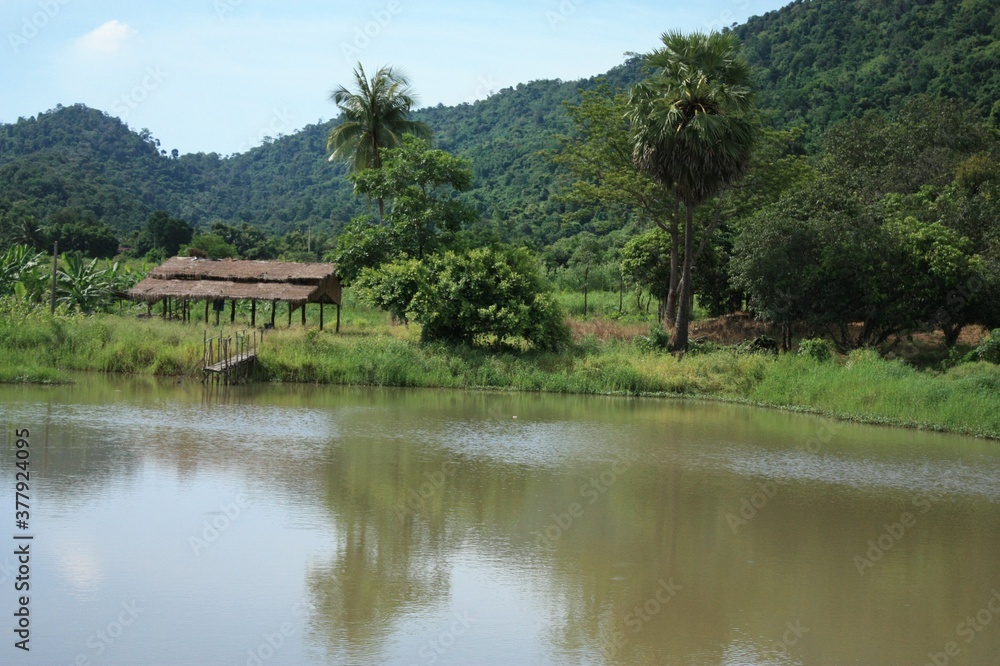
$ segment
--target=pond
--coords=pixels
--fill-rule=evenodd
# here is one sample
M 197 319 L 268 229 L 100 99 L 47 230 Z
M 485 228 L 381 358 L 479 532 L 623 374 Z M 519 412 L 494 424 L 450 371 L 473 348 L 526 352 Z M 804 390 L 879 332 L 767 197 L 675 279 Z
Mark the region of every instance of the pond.
M 607 664 L 764 665 L 808 664 L 998 664 L 1000 638 L 1000 443 L 940 434 L 863 426 L 740 406 L 672 400 L 298 386 L 204 387 L 196 383 L 84 376 L 75 386 L 0 388 L 0 524 L 0 609 L 3 620 L 0 664 Z M 14 516 L 18 429 L 29 429 L 29 524 L 19 530 Z M 30 543 L 29 653 L 16 648 L 20 598 L 16 549 Z

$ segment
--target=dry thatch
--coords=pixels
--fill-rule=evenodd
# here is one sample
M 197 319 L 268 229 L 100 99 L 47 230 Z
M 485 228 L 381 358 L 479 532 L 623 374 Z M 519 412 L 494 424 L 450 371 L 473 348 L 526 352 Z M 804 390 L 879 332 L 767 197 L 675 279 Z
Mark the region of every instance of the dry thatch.
M 266 261 L 216 261 L 184 257 L 174 257 L 150 272 L 149 276 L 127 292 L 127 297 L 132 300 L 153 303 L 169 298 L 185 300 L 261 300 L 287 302 L 297 305 L 308 303 L 341 303 L 341 286 L 332 263 L 301 263 Z

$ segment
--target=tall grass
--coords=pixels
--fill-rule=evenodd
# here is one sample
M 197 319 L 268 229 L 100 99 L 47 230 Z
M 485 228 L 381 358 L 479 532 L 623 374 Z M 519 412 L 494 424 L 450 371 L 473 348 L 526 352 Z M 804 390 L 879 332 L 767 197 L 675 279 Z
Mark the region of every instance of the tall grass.
M 354 310 L 344 318 L 342 334 L 301 327 L 296 317 L 292 328 L 269 332 L 260 350 L 259 378 L 271 381 L 390 386 L 465 388 L 594 394 L 683 395 L 750 402 L 756 404 L 814 411 L 853 420 L 923 427 L 1000 438 L 1000 366 L 980 362 L 960 365 L 944 373 L 918 370 L 899 361 L 882 359 L 872 352 L 857 353 L 840 361 L 820 362 L 807 357 L 736 354 L 731 348 L 683 357 L 646 351 L 634 341 L 587 333 L 566 353 L 502 351 L 419 343 L 419 327 L 391 326 L 383 315 Z M 69 380 L 71 371 L 198 376 L 205 326 L 129 316 L 51 314 L 31 308 L 18 309 L 0 300 L 0 382 L 49 382 Z

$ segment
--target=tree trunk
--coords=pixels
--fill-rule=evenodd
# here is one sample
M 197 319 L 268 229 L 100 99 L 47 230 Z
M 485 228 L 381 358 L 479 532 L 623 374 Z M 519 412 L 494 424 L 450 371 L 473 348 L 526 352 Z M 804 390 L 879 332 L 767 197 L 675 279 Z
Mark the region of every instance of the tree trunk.
M 583 316 L 585 320 L 588 314 L 588 302 L 589 280 L 589 264 L 585 267 L 584 284 L 584 307 Z
M 959 337 L 964 327 L 962 324 L 950 324 L 946 323 L 941 325 L 945 338 L 946 347 L 950 349 L 956 345 Z
M 678 299 L 678 312 L 675 325 L 671 332 L 671 345 L 674 350 L 684 351 L 688 348 L 689 328 L 691 316 L 691 309 L 693 295 L 691 273 L 691 269 L 694 232 L 693 225 L 693 205 L 686 204 L 686 221 L 684 233 L 684 250 L 683 265 Z
M 665 307 L 664 328 L 668 330 L 673 330 L 676 324 L 677 314 L 677 304 L 680 276 L 679 264 L 680 260 L 679 246 L 680 242 L 680 233 L 678 221 L 678 213 L 676 211 L 671 223 L 670 237 L 671 241 L 670 260 L 670 280 Z

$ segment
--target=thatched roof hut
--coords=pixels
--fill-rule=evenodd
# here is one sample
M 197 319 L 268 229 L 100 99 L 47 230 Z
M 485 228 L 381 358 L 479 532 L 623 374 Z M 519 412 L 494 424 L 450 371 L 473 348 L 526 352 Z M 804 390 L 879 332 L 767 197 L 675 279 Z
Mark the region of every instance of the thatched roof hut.
M 210 260 L 187 257 L 173 257 L 149 273 L 147 277 L 127 292 L 127 297 L 132 300 L 153 303 L 169 298 L 188 300 L 259 300 L 287 302 L 297 306 L 307 303 L 340 304 L 342 289 L 333 263 L 300 263 L 269 261 Z
M 293 308 L 304 307 L 307 303 L 334 304 L 338 306 L 338 324 L 342 288 L 333 263 L 301 263 L 270 261 L 232 260 L 212 260 L 190 257 L 174 257 L 149 272 L 148 276 L 124 294 L 128 299 L 149 304 L 164 302 L 165 312 L 171 298 L 183 303 L 185 313 L 188 301 L 206 301 L 206 319 L 209 300 L 220 305 L 223 301 L 251 300 L 254 305 L 254 320 L 256 313 L 256 301 L 284 302 L 289 304 L 289 318 Z

